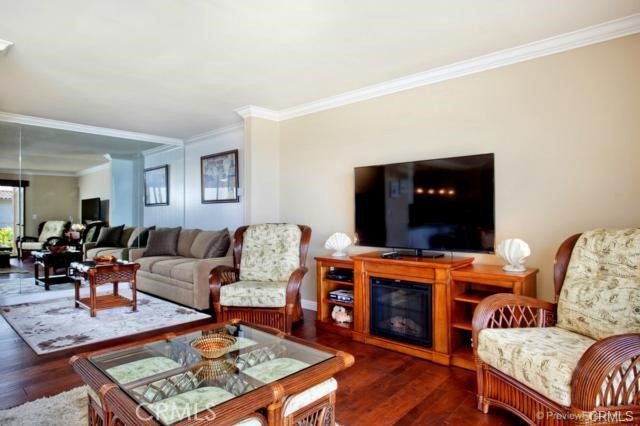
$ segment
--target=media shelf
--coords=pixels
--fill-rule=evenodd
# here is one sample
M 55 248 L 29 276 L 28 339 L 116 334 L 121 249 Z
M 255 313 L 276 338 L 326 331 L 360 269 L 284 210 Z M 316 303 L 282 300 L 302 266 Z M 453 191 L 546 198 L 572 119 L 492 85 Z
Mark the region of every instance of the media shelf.
M 537 269 L 527 269 L 523 272 L 515 273 L 505 272 L 500 265 L 473 264 L 451 271 L 451 364 L 468 369 L 475 369 L 475 364 L 473 356 L 472 325 L 473 314 L 478 304 L 485 298 L 496 293 L 510 293 L 535 297 L 536 293 L 536 279 Z
M 472 264 L 474 258 L 455 258 L 427 259 L 407 256 L 399 259 L 382 259 L 379 252 L 354 255 L 346 258 L 316 257 L 317 299 L 318 303 L 316 324 L 319 328 L 350 337 L 354 340 L 378 346 L 430 360 L 445 365 L 452 365 L 468 369 L 475 369 L 472 341 L 472 320 L 475 309 L 482 300 L 495 293 L 512 293 L 536 297 L 536 269 L 529 269 L 520 273 L 510 273 L 503 271 L 501 265 Z M 425 347 L 371 334 L 370 311 L 371 278 L 383 278 L 399 281 L 409 281 L 432 287 L 433 301 L 433 347 Z M 353 323 L 337 323 L 330 317 L 333 306 L 342 306 L 352 311 Z M 326 278 L 327 274 L 333 267 L 354 270 L 354 283 Z M 353 304 L 329 299 L 329 292 L 338 289 L 354 290 Z
M 327 273 L 336 268 L 344 269 L 353 271 L 353 261 L 347 257 L 316 257 L 316 268 L 317 300 L 318 302 L 316 326 L 320 328 L 334 332 L 338 334 L 351 337 L 353 329 L 353 322 L 349 323 L 337 323 L 330 317 L 334 306 L 343 306 L 353 314 L 354 303 L 346 303 L 329 299 L 329 292 L 339 289 L 344 289 L 353 290 L 354 286 L 353 282 L 331 279 L 327 278 Z

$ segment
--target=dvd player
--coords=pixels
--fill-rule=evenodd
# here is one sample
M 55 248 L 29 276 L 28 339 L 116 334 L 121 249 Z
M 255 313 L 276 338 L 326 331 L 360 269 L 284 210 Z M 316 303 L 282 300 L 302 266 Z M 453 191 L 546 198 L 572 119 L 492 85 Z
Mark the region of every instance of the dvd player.
M 326 278 L 332 280 L 336 281 L 353 282 L 353 270 L 345 268 L 330 268 L 326 274 Z

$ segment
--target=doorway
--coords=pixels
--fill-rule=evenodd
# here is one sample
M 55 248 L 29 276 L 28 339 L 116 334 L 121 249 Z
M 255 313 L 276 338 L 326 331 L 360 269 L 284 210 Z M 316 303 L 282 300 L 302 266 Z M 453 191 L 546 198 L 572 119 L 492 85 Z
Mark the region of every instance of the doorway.
M 17 256 L 17 249 L 15 245 L 16 238 L 24 236 L 24 185 L 21 184 L 15 185 L 11 182 L 4 181 L 0 181 L 0 248 L 7 250 L 11 249 L 11 256 Z

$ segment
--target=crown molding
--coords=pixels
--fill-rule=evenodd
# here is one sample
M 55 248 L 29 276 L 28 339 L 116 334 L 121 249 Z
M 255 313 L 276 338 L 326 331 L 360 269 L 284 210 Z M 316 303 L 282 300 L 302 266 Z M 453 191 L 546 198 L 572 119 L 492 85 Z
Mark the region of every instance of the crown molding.
M 278 111 L 268 109 L 252 105 L 237 109 L 236 112 L 244 118 L 255 117 L 278 121 L 282 121 L 403 91 L 485 71 L 558 53 L 626 36 L 640 32 L 640 13 L 629 16 L 526 44 L 506 49 L 403 77 L 372 85 Z
M 174 145 L 183 145 L 183 139 L 173 138 L 149 134 L 108 128 L 86 125 L 75 123 L 30 116 L 4 112 L 0 111 L 0 121 L 5 122 L 64 130 L 105 136 L 147 142 Z
M 0 173 L 3 173 L 19 175 L 40 176 L 54 176 L 73 177 L 77 176 L 77 172 L 57 171 L 40 170 L 30 169 L 24 169 L 20 170 L 16 169 L 0 169 Z
M 188 144 L 200 141 L 205 139 L 214 137 L 231 132 L 244 129 L 244 122 L 239 122 L 226 126 L 222 127 L 203 133 L 196 135 L 185 140 L 185 145 Z
M 0 52 L 3 52 L 12 46 L 14 43 L 9 41 L 0 39 Z
M 79 171 L 74 174 L 76 176 L 82 176 L 94 173 L 101 171 L 110 169 L 112 163 L 108 162 L 104 163 L 84 169 Z
M 280 121 L 280 112 L 275 110 L 270 109 L 252 105 L 248 105 L 237 109 L 234 111 L 244 119 L 251 117 L 256 118 L 260 118 L 273 121 Z
M 171 145 L 164 145 L 162 146 L 161 146 L 145 150 L 141 152 L 142 156 L 146 156 L 153 155 L 155 154 L 168 152 L 180 149 L 183 149 L 183 146 Z

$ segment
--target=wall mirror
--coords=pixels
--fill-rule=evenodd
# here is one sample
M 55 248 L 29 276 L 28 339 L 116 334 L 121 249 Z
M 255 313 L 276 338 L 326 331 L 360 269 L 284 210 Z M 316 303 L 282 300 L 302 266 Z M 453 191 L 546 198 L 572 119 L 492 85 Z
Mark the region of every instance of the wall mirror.
M 132 230 L 150 227 L 171 227 L 184 226 L 184 147 L 42 127 L 0 122 L 0 243 L 0 299 L 11 294 L 23 294 L 44 291 L 34 277 L 36 269 L 31 251 L 20 247 L 28 242 L 40 243 L 43 229 L 49 221 L 61 221 L 64 225 L 61 245 L 66 245 L 68 249 L 84 251 L 83 243 L 96 241 L 102 228 L 124 226 L 120 242 L 132 248 L 141 244 L 142 239 L 130 238 Z M 168 172 L 164 196 L 158 192 L 158 197 L 168 202 L 145 205 L 145 191 L 144 170 L 159 167 Z M 74 288 L 69 284 L 52 285 L 48 291 L 54 291 Z M 65 273 L 51 270 L 52 274 Z

